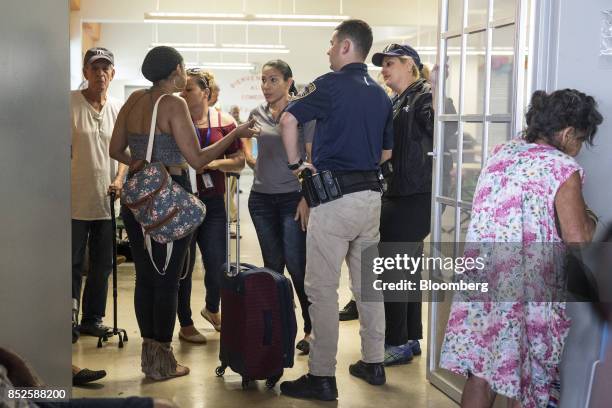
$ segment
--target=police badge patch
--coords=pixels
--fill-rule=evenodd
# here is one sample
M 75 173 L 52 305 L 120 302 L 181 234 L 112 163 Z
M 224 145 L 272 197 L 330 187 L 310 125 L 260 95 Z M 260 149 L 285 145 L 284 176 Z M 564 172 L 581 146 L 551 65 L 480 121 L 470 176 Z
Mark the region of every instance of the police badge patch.
M 314 83 L 310 83 L 304 87 L 301 92 L 300 91 L 297 95 L 291 96 L 290 101 L 298 100 L 303 98 L 309 95 L 315 91 L 316 90 L 316 86 Z

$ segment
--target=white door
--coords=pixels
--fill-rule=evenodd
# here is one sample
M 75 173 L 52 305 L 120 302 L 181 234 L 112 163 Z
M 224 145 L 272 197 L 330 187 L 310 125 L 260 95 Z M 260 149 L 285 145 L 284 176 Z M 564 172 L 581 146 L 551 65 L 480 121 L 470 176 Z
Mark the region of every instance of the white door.
M 438 65 L 440 70 L 436 95 L 436 122 L 434 156 L 434 183 L 432 191 L 432 215 L 431 252 L 441 251 L 446 256 L 456 256 L 462 252 L 462 244 L 469 221 L 473 195 L 480 171 L 489 153 L 495 145 L 507 140 L 521 130 L 526 94 L 530 93 L 527 52 L 530 35 L 530 0 L 440 0 Z M 440 349 L 448 317 L 451 299 L 444 299 L 433 294 L 429 309 L 428 380 L 458 402 L 464 382 L 463 378 L 438 367 Z M 453 243 L 443 246 L 439 243 Z

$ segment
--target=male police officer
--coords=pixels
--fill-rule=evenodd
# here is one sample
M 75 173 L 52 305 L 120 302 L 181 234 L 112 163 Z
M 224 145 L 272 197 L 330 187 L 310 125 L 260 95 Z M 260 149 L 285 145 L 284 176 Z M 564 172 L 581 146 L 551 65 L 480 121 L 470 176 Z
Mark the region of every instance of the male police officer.
M 382 302 L 361 302 L 361 252 L 364 247 L 378 243 L 381 195 L 377 172 L 379 163 L 390 158 L 393 140 L 391 103 L 383 89 L 369 76 L 364 62 L 372 45 L 372 31 L 368 24 L 360 20 L 347 20 L 340 24 L 333 33 L 328 53 L 332 71 L 318 78 L 290 103 L 280 119 L 281 131 L 289 162 L 288 166 L 297 174 L 308 166 L 314 172 L 330 171 L 337 180 L 343 195 L 336 200 L 324 203 L 311 209 L 308 225 L 305 287 L 308 295 L 313 328 L 309 359 L 309 373 L 294 381 L 286 381 L 281 384 L 281 393 L 293 397 L 332 400 L 338 398 L 335 376 L 338 336 L 338 289 L 342 261 L 346 259 L 349 269 L 352 290 L 357 301 L 361 325 L 362 359 L 349 367 L 349 372 L 373 385 L 383 385 L 386 380 L 383 366 L 384 350 L 384 307 Z M 299 155 L 297 125 L 314 119 L 318 120 L 313 145 L 313 164 L 303 162 Z

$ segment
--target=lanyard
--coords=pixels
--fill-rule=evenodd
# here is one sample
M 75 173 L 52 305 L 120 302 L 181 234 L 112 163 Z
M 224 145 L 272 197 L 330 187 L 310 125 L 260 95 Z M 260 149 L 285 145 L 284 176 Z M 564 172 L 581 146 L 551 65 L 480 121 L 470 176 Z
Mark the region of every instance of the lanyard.
M 207 114 L 208 125 L 206 138 L 204 143 L 202 146 L 202 137 L 199 129 L 194 122 L 194 127 L 198 136 L 200 143 L 203 148 L 208 146 L 210 142 L 211 136 L 211 130 L 210 113 L 210 109 Z

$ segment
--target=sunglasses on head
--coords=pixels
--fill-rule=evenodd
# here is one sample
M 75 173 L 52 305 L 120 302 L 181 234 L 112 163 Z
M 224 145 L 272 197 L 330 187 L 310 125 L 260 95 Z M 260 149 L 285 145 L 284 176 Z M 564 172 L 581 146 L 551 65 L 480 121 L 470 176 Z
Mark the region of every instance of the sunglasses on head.
M 186 74 L 193 77 L 200 83 L 203 88 L 208 89 L 210 88 L 208 81 L 203 75 L 206 71 L 203 70 L 199 68 L 190 68 L 186 70 Z
M 399 49 L 402 49 L 402 46 L 398 44 L 392 43 L 394 44 L 390 44 L 383 49 L 383 53 L 395 51 Z

